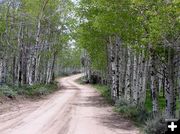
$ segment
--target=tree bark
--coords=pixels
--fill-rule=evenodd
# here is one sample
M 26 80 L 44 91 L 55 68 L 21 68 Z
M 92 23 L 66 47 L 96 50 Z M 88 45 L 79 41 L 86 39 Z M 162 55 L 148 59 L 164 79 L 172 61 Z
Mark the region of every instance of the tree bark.
M 156 113 L 158 113 L 158 83 L 157 79 L 158 80 L 156 75 L 157 73 L 155 67 L 155 63 L 156 65 L 155 61 L 156 59 L 154 50 L 152 48 L 150 49 L 151 59 L 150 65 L 151 69 L 151 74 L 150 72 L 151 78 L 151 87 L 152 101 L 152 110 L 155 116 Z
M 168 51 L 168 63 L 167 68 L 168 66 L 167 70 L 165 90 L 166 94 L 166 117 L 169 118 L 175 118 L 176 114 L 175 116 L 176 112 L 175 114 L 176 110 L 176 100 L 175 89 L 174 84 L 175 86 L 174 75 L 174 66 L 173 62 L 174 58 L 174 50 L 171 48 L 169 48 Z
M 127 48 L 127 65 L 126 69 L 127 68 L 126 72 L 126 76 L 125 80 L 126 78 L 125 83 L 125 97 L 128 102 L 131 102 L 132 97 L 131 99 L 132 95 L 131 86 L 132 83 L 131 82 L 131 59 L 130 50 L 131 49 Z

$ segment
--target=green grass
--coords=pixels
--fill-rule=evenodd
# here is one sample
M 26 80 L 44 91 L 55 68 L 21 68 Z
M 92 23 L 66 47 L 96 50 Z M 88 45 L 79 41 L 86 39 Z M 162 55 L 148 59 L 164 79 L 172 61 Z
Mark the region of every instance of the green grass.
M 26 87 L 25 91 L 25 95 L 27 95 L 31 97 L 38 96 L 47 95 L 55 91 L 56 89 L 57 91 L 57 87 L 56 84 L 49 84 L 45 85 L 39 84 L 37 85 Z
M 15 90 L 11 87 L 7 85 L 2 85 L 4 86 L 0 86 L 0 95 L 1 97 L 4 96 L 12 98 L 16 98 L 14 97 L 17 96 L 17 91 Z
M 112 103 L 112 101 L 110 91 L 108 87 L 109 86 L 97 84 L 93 84 L 95 85 L 91 85 L 96 89 L 97 89 L 97 90 L 105 99 L 108 103 Z
M 108 87 L 108 86 L 100 84 L 91 84 L 105 99 L 108 103 L 112 103 L 112 101 L 110 91 Z M 85 81 L 82 80 L 82 78 L 80 78 L 76 80 L 77 83 L 82 84 L 86 84 Z
M 110 89 L 109 91 L 108 86 L 104 85 L 96 84 L 91 85 L 104 97 L 106 101 L 112 104 L 112 98 L 111 100 Z M 147 90 L 146 94 L 146 98 L 144 107 L 143 109 L 146 115 L 150 114 L 152 111 L 152 103 L 151 94 L 150 90 Z M 158 99 L 159 103 L 159 106 L 160 112 L 164 112 L 166 104 L 165 97 L 163 97 L 163 93 L 161 92 L 159 95 Z M 129 106 L 131 107 L 125 108 L 124 109 L 127 109 L 124 111 L 123 108 L 122 107 L 122 111 L 121 109 L 117 109 L 115 108 L 116 110 L 114 111 L 118 111 L 121 112 L 125 114 L 127 114 L 128 115 L 124 115 L 125 116 L 131 116 L 129 115 L 128 114 L 130 114 L 131 114 L 134 108 L 135 113 L 140 112 L 142 111 L 139 111 L 139 108 L 136 109 L 136 108 Z M 179 100 L 177 99 L 176 107 L 177 111 L 177 115 L 179 114 L 180 106 Z M 81 80 L 83 79 L 77 79 L 76 82 L 80 84 L 86 84 Z M 129 113 L 127 112 L 126 111 L 129 111 Z M 137 120 L 139 120 L 138 118 Z M 135 119 L 136 121 L 136 118 Z
M 153 134 L 160 134 L 166 130 L 166 125 L 163 114 L 159 113 L 157 116 L 153 118 L 152 113 L 152 102 L 150 90 L 147 90 L 146 99 L 144 107 L 136 106 L 133 105 L 129 103 L 125 100 L 121 99 L 122 100 L 117 101 L 114 107 L 114 111 L 118 113 L 123 117 L 129 119 L 133 121 L 135 126 L 136 125 L 139 128 L 142 133 Z M 95 84 L 97 85 L 92 85 L 97 91 L 101 93 L 101 94 L 108 102 L 112 102 L 110 95 L 110 91 L 107 86 L 103 85 Z M 160 113 L 161 112 L 163 113 L 165 108 L 166 104 L 165 98 L 163 96 L 161 92 L 158 98 L 159 104 Z M 180 105 L 177 101 L 177 113 L 180 108 Z M 84 83 L 80 80 L 78 80 L 78 83 Z
M 82 77 L 74 81 L 82 85 L 85 84 L 86 84 L 85 81 L 82 80 Z
M 147 90 L 146 95 L 145 107 L 150 113 L 152 110 L 152 103 L 151 94 L 150 90 Z M 162 93 L 160 93 L 158 98 L 159 108 L 161 112 L 164 112 L 166 104 L 165 96 L 164 98 Z M 178 99 L 177 98 L 176 106 L 177 112 L 180 110 L 180 104 Z
M 122 114 L 122 116 L 129 118 L 130 118 L 135 121 L 141 123 L 139 122 L 144 121 L 149 117 L 145 117 L 150 115 L 151 117 L 152 107 L 152 102 L 150 90 L 147 90 L 146 97 L 145 105 L 143 109 L 142 107 L 140 108 L 127 105 L 126 106 L 120 105 L 122 106 L 115 107 L 115 111 Z M 92 86 L 96 89 L 97 89 L 97 91 L 101 93 L 101 94 L 107 101 L 111 103 L 112 101 L 110 96 L 110 91 L 107 86 L 103 85 L 96 84 Z M 162 93 L 161 92 L 158 99 L 159 103 L 159 106 L 160 112 L 164 112 L 166 104 L 165 98 L 164 98 Z M 177 108 L 176 106 L 177 112 L 178 112 L 180 108 L 180 104 L 177 99 Z
M 36 84 L 31 86 L 29 85 L 19 87 L 14 85 L 6 85 L 0 86 L 0 96 L 11 97 L 9 98 L 14 98 L 19 95 L 29 97 L 39 97 L 45 95 L 47 95 L 55 91 L 56 89 L 57 91 L 57 83 L 52 83 L 50 84 Z
M 110 91 L 107 85 L 97 84 L 91 84 L 105 99 L 108 103 L 112 104 L 112 101 Z M 80 78 L 76 80 L 77 83 L 82 84 L 86 84 L 85 81 L 82 80 L 82 78 Z
M 118 103 L 117 101 L 114 107 L 114 111 L 121 114 L 122 117 L 130 119 L 138 126 L 142 125 L 146 120 L 148 118 L 148 114 L 149 114 L 146 109 L 137 107 L 132 105 L 131 105 L 124 100 L 123 102 L 123 100 L 119 100 Z M 108 103 L 112 104 L 112 101 L 110 91 L 108 87 L 108 86 L 97 84 L 93 84 L 95 85 L 92 85 L 105 99 Z
M 98 84 L 94 84 L 93 86 L 96 90 L 97 88 L 97 91 L 101 93 L 101 94 L 107 101 L 111 103 L 112 101 L 110 95 L 111 97 L 110 92 L 110 91 L 107 86 Z M 152 103 L 151 94 L 150 90 L 147 90 L 146 95 L 146 99 L 144 109 L 146 111 L 149 113 L 153 112 L 152 111 Z M 164 112 L 166 104 L 165 96 L 164 98 L 163 95 L 162 91 L 159 95 L 158 99 L 159 103 L 159 108 L 160 112 Z M 177 98 L 176 107 L 177 111 L 177 115 L 179 114 L 180 106 L 179 100 Z M 79 83 L 83 83 L 80 79 L 79 81 L 78 79 Z M 129 113 L 133 113 L 131 111 L 131 106 L 129 110 L 131 112 Z M 136 108 L 135 111 L 136 113 Z M 132 109 L 134 109 L 133 107 Z M 126 113 L 125 111 L 124 113 Z M 123 110 L 122 111 L 123 113 Z

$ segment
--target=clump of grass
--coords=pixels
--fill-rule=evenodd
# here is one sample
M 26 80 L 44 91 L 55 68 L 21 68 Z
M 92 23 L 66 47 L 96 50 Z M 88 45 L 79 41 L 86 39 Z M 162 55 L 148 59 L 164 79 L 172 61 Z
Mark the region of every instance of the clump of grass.
M 17 92 L 11 87 L 7 85 L 4 85 L 0 87 L 0 96 L 3 96 L 13 99 L 17 96 Z
M 4 96 L 3 95 L 3 93 L 0 89 L 0 97 Z
M 5 85 L 0 87 L 0 96 L 5 96 L 10 98 L 14 98 L 18 95 L 20 95 L 28 97 L 39 97 L 45 95 L 47 95 L 55 91 L 56 89 L 57 91 L 57 83 L 53 82 L 55 83 L 47 84 L 48 85 L 44 84 L 40 84 L 30 85 L 32 86 L 28 85 L 22 86 L 21 87 L 14 85 Z
M 146 93 L 145 107 L 149 112 L 152 111 L 152 102 L 151 91 L 148 89 Z M 164 97 L 162 92 L 160 92 L 158 98 L 159 108 L 160 112 L 163 112 L 165 110 L 166 102 L 165 95 Z M 180 104 L 178 98 L 177 100 L 176 105 L 176 109 L 179 110 L 180 110 Z M 178 95 L 176 96 L 178 97 Z
M 156 117 L 150 118 L 145 122 L 144 129 L 144 133 L 147 134 L 164 134 L 166 130 L 166 123 L 164 118 L 163 115 L 161 115 L 157 114 L 159 115 L 154 116 Z
M 147 110 L 145 107 L 136 106 L 131 104 L 127 101 L 124 99 L 119 99 L 119 100 L 115 102 L 115 106 L 114 110 L 119 113 L 125 118 L 127 118 L 133 120 L 138 126 L 143 124 L 151 114 Z M 98 93 L 99 91 L 100 93 L 105 99 L 108 102 L 112 104 L 113 104 L 113 102 L 111 98 L 111 94 L 109 89 L 108 86 L 96 84 L 92 86 L 96 89 L 97 89 Z
M 148 111 L 152 111 L 152 102 L 151 91 L 148 89 L 146 93 L 146 97 L 145 106 Z M 165 105 L 166 105 L 165 102 L 166 104 L 165 97 L 163 97 L 162 93 L 160 93 L 158 99 L 159 107 L 160 111 L 164 111 Z
M 37 97 L 50 94 L 50 93 L 54 92 L 57 88 L 57 84 L 53 83 L 51 84 L 46 84 L 48 85 L 41 84 L 37 84 L 35 85 L 22 87 L 20 91 L 19 89 L 19 93 L 23 94 L 30 97 Z
M 115 111 L 121 114 L 121 116 L 132 120 L 135 122 L 136 122 L 137 125 L 142 125 L 144 122 L 145 124 L 145 122 L 150 115 L 150 113 L 144 108 L 146 107 L 137 106 L 130 103 L 124 99 L 118 99 L 120 100 L 116 101 L 115 106 Z
M 112 104 L 111 94 L 109 89 L 108 86 L 104 85 L 101 85 L 97 84 L 92 86 L 96 89 L 97 89 L 97 90 L 105 99 L 106 101 L 107 99 L 107 102 Z
M 134 121 L 135 125 L 141 128 L 145 134 L 164 134 L 166 130 L 166 124 L 165 119 L 162 113 L 164 112 L 165 106 L 165 97 L 160 93 L 158 98 L 160 111 L 155 115 L 153 115 L 152 110 L 152 103 L 150 90 L 147 90 L 146 100 L 144 105 L 142 106 L 137 106 L 130 103 L 124 99 L 120 99 L 117 101 L 116 101 L 114 110 L 119 113 L 120 113 L 122 117 L 130 119 L 133 121 Z M 110 91 L 107 86 L 103 85 L 99 85 L 93 85 L 93 87 L 97 89 L 101 94 L 104 98 L 110 102 L 112 102 L 111 97 Z M 178 110 L 180 107 L 180 102 L 179 104 L 177 99 L 177 112 L 179 112 Z M 83 82 L 80 80 L 79 80 L 80 82 L 77 83 Z
M 87 83 L 82 77 L 78 79 L 77 78 L 76 82 L 83 85 L 83 84 L 87 84 Z

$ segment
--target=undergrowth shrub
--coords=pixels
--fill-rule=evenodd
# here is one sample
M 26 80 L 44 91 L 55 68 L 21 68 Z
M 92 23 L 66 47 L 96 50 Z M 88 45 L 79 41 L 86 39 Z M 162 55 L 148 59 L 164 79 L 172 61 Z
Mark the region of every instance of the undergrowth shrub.
M 124 99 L 119 99 L 115 104 L 115 111 L 121 114 L 123 117 L 131 119 L 134 121 L 135 121 L 136 125 L 140 125 L 142 127 L 145 134 L 164 134 L 164 133 L 166 130 L 166 123 L 164 117 L 163 118 L 162 114 L 158 114 L 154 117 L 153 118 L 153 114 L 149 112 L 148 111 L 145 107 L 137 106 L 131 104 Z
M 0 97 L 4 96 L 3 95 L 3 93 L 0 89 Z
M 153 118 L 150 118 L 145 122 L 144 131 L 145 134 L 164 134 L 166 130 L 166 123 L 164 117 L 162 115 L 158 115 Z
M 104 97 L 107 102 L 112 104 L 113 102 L 111 98 L 111 94 L 109 89 L 108 86 L 100 85 L 101 84 L 96 84 L 92 86 L 96 87 L 94 88 L 97 89 L 100 94 Z
M 39 84 L 31 85 L 32 86 L 28 85 L 25 85 L 20 87 L 15 85 L 6 85 L 0 86 L 0 96 L 5 96 L 10 98 L 14 98 L 18 95 L 22 95 L 31 97 L 35 97 L 45 95 L 47 95 L 55 91 L 56 89 L 57 91 L 57 84 L 55 81 L 54 83 L 48 84 L 47 85 L 43 84 Z
M 33 95 L 34 97 L 37 96 L 47 95 L 51 93 L 57 89 L 57 84 L 55 83 L 53 83 L 51 84 L 46 85 L 38 84 L 26 87 L 26 91 L 25 89 L 26 93 L 25 94 L 32 97 Z
M 118 99 L 120 100 L 116 101 L 115 106 L 115 111 L 121 114 L 123 117 L 131 119 L 139 124 L 143 124 L 146 121 L 150 114 L 148 112 L 145 108 L 140 106 L 136 106 L 131 104 L 127 101 L 124 99 Z
M 0 90 L 1 94 L 0 92 L 1 96 L 5 96 L 10 98 L 13 99 L 16 97 L 17 93 L 14 89 L 9 86 L 5 85 L 1 86 L 0 85 Z

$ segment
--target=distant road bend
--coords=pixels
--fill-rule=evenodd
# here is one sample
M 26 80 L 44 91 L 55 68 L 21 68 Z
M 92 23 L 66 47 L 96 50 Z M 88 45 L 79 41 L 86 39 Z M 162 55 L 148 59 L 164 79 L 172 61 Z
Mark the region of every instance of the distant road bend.
M 0 134 L 137 134 L 139 133 L 138 129 L 133 126 L 132 123 L 122 118 L 115 114 L 110 106 L 105 103 L 103 99 L 91 86 L 87 85 L 81 85 L 74 82 L 77 79 L 81 77 L 81 75 L 74 75 L 69 77 L 61 78 L 59 81 L 62 89 L 51 95 L 46 99 L 36 102 L 36 101 L 29 104 L 26 104 L 21 108 L 15 111 L 8 112 L 4 114 L 0 115 Z

